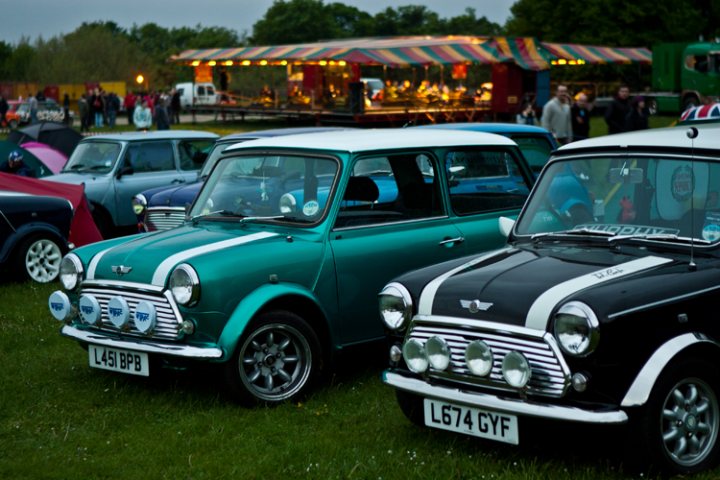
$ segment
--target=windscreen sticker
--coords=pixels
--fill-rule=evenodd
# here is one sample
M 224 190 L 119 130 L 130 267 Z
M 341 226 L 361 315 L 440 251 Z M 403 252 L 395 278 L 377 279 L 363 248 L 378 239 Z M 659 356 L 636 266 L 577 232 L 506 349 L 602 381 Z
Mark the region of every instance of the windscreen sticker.
M 704 225 L 702 231 L 702 238 L 710 242 L 716 242 L 720 240 L 720 212 L 707 212 L 705 218 Z
M 680 233 L 679 229 L 668 228 L 653 226 L 636 225 L 614 224 L 582 224 L 576 226 L 573 230 L 585 230 L 604 232 L 610 233 L 616 235 L 630 235 L 635 236 L 650 235 L 665 234 L 676 235 Z
M 320 209 L 319 204 L 316 200 L 311 200 L 304 204 L 303 209 L 303 214 L 306 216 L 310 217 L 316 215 Z

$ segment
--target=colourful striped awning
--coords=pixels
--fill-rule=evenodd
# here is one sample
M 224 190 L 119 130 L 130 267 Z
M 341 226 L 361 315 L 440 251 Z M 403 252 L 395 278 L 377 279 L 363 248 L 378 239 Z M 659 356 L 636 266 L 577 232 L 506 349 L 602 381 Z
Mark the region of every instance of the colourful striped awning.
M 650 50 L 644 47 L 628 48 L 597 46 L 543 42 L 542 45 L 547 51 L 558 59 L 562 59 L 568 61 L 576 61 L 581 60 L 586 63 L 602 64 L 609 63 L 617 63 L 624 64 L 636 62 L 649 64 L 652 63 L 652 55 Z
M 514 62 L 524 69 L 535 70 L 549 69 L 551 64 L 614 63 L 629 63 L 633 62 L 652 63 L 651 52 L 646 48 L 622 48 L 541 42 L 534 38 L 526 37 L 417 36 L 405 37 L 367 38 L 290 45 L 186 50 L 170 59 L 178 62 L 209 61 L 288 61 L 343 61 L 354 63 L 396 66 L 471 63 L 489 64 L 503 62 Z
M 531 70 L 544 70 L 550 68 L 550 63 L 554 56 L 549 53 L 540 45 L 538 41 L 530 37 L 494 37 L 492 42 L 496 48 L 503 56 L 511 59 L 519 66 L 524 69 Z
M 341 40 L 321 43 L 217 49 L 187 50 L 171 59 L 175 61 L 223 61 L 262 60 L 275 61 L 279 60 L 298 61 L 329 60 L 344 60 L 348 62 L 389 65 L 393 66 L 468 63 L 496 63 L 507 60 L 483 37 L 404 37 L 372 39 Z

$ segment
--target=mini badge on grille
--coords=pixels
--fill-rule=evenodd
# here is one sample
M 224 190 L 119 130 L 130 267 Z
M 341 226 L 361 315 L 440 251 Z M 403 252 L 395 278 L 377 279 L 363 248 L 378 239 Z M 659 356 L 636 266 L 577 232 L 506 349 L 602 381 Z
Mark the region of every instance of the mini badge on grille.
M 486 311 L 490 309 L 493 305 L 493 303 L 486 302 L 482 302 L 476 299 L 477 300 L 460 300 L 460 305 L 461 303 L 462 308 L 468 309 L 470 313 L 476 313 L 480 311 Z
M 111 270 L 119 276 L 121 276 L 128 273 L 132 270 L 132 267 L 121 265 L 117 266 L 111 266 Z

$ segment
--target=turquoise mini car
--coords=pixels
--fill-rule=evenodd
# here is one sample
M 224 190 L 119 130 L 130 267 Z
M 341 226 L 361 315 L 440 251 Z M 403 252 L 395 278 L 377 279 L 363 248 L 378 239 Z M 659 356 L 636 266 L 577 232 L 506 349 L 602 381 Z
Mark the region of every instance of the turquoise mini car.
M 331 366 L 336 354 L 345 347 L 383 339 L 383 328 L 376 306 L 377 293 L 389 279 L 411 269 L 495 248 L 504 243 L 497 217 L 517 215 L 531 188 L 533 175 L 514 142 L 498 135 L 471 132 L 402 129 L 394 130 L 344 131 L 260 139 L 228 147 L 198 194 L 180 228 L 106 241 L 76 249 L 62 260 L 60 276 L 64 289 L 53 293 L 48 301 L 51 314 L 63 323 L 61 333 L 86 347 L 90 367 L 143 376 L 164 365 L 182 365 L 192 362 L 212 362 L 222 369 L 229 390 L 242 404 L 271 404 L 295 399 L 307 391 L 322 370 Z M 478 185 L 478 176 L 494 177 L 510 164 L 514 180 L 502 189 L 455 188 L 465 181 Z M 296 203 L 286 201 L 289 192 L 296 192 Z M 464 169 L 472 170 L 472 176 L 463 176 Z M 254 192 L 244 187 L 255 184 Z

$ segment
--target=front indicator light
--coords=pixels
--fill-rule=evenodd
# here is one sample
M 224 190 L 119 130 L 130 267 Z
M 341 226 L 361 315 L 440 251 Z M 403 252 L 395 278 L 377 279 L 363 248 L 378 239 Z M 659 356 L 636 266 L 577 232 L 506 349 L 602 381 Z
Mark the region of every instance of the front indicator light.
M 502 373 L 505 380 L 511 387 L 520 389 L 525 387 L 531 378 L 531 369 L 528 361 L 524 355 L 516 351 L 511 351 L 504 357 L 502 364 Z
M 428 369 L 429 363 L 426 351 L 423 345 L 419 341 L 412 339 L 405 343 L 402 350 L 403 352 L 403 357 L 409 369 L 415 373 L 423 373 Z

